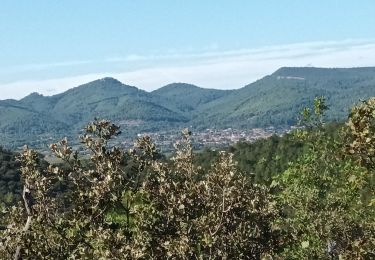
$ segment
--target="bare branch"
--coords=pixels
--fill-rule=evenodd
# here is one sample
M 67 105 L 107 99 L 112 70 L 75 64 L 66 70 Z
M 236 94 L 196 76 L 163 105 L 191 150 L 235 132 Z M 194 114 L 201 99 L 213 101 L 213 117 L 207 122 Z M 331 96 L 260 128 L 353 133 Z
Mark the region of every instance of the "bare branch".
M 22 231 L 26 233 L 29 229 L 31 225 L 32 218 L 31 205 L 31 196 L 29 188 L 24 185 L 23 191 L 23 195 L 22 195 L 24 202 L 25 207 L 27 214 L 27 220 L 24 226 Z M 21 245 L 18 245 L 15 253 L 14 258 L 16 260 L 20 259 L 21 247 Z

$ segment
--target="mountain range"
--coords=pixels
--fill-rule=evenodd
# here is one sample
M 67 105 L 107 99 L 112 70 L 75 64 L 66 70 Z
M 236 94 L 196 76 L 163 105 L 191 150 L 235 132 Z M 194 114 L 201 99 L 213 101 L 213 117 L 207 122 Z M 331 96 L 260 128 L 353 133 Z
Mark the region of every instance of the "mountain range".
M 133 135 L 139 132 L 152 131 L 189 127 L 197 130 L 207 128 L 247 128 L 271 126 L 283 126 L 296 124 L 298 113 L 304 107 L 310 105 L 315 96 L 325 96 L 330 109 L 327 116 L 331 120 L 341 120 L 346 117 L 351 106 L 361 100 L 375 95 L 375 67 L 346 68 L 283 67 L 271 74 L 239 89 L 229 90 L 208 89 L 184 83 L 173 83 L 151 92 L 147 92 L 132 86 L 126 85 L 113 78 L 103 78 L 71 89 L 63 93 L 52 96 L 44 96 L 37 93 L 33 93 L 20 100 L 0 100 L 0 144 L 9 147 L 16 147 L 25 143 L 33 145 L 47 140 L 76 134 L 84 125 L 96 118 L 105 118 L 113 120 L 122 126 L 124 132 L 129 135 Z

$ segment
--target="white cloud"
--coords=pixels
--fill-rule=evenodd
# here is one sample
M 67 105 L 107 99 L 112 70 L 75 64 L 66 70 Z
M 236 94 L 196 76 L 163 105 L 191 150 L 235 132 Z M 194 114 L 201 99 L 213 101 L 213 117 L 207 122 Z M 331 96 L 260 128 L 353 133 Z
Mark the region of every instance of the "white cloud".
M 0 85 L 0 99 L 11 98 L 20 98 L 34 91 L 47 95 L 56 94 L 78 85 L 106 76 L 115 77 L 126 84 L 133 85 L 146 90 L 152 90 L 172 82 L 186 82 L 205 87 L 227 89 L 241 87 L 274 71 L 280 67 L 285 66 L 345 67 L 375 66 L 375 40 L 347 40 L 336 42 L 317 42 L 272 46 L 254 49 L 249 49 L 226 51 L 213 51 L 201 53 L 170 53 L 163 55 L 152 55 L 148 56 L 134 55 L 123 57 L 116 57 L 103 61 L 109 64 L 125 62 L 126 66 L 136 61 L 148 61 L 152 64 L 132 71 L 96 73 L 78 76 L 34 81 L 21 81 Z
M 3 70 L 2 69 L 2 73 L 11 72 L 35 71 L 42 70 L 51 69 L 55 69 L 61 67 L 69 67 L 82 65 L 86 65 L 95 62 L 91 60 L 77 60 L 75 61 L 65 61 L 61 62 L 45 63 L 25 64 L 25 65 L 10 67 Z

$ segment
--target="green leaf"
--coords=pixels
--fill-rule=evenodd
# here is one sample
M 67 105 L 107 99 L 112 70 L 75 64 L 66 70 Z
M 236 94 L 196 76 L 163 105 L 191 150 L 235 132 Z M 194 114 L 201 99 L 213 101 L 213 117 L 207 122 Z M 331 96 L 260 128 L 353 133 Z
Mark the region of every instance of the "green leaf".
M 303 241 L 301 244 L 302 248 L 308 248 L 309 246 L 309 241 Z

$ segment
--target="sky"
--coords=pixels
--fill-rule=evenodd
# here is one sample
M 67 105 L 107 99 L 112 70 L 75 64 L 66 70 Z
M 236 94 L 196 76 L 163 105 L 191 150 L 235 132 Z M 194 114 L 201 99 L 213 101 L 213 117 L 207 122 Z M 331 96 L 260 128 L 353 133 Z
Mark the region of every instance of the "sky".
M 150 91 L 172 82 L 185 82 L 208 88 L 230 89 L 242 87 L 284 66 L 346 67 L 375 66 L 375 0 L 252 0 L 199 0 L 163 0 L 157 1 L 147 0 L 63 0 L 2 0 L 0 7 L 0 99 L 21 98 L 32 92 L 38 92 L 45 95 L 52 95 L 98 78 L 114 77 L 126 84 Z

